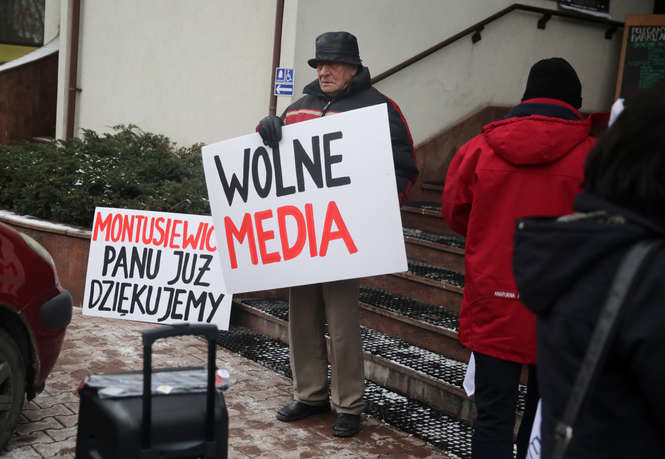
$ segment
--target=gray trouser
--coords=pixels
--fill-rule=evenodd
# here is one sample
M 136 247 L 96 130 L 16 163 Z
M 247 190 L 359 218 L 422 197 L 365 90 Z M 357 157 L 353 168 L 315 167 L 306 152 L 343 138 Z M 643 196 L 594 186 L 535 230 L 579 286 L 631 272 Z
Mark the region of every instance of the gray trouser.
M 327 320 L 330 339 L 330 361 L 332 369 L 332 377 L 330 390 L 332 407 L 339 413 L 359 414 L 363 411 L 364 375 L 358 304 L 359 280 L 355 279 L 294 287 L 290 288 L 289 311 L 289 335 L 291 366 L 293 376 L 294 398 L 307 404 L 319 404 L 326 403 L 328 399 L 327 368 L 328 361 L 326 344 L 323 328 Z

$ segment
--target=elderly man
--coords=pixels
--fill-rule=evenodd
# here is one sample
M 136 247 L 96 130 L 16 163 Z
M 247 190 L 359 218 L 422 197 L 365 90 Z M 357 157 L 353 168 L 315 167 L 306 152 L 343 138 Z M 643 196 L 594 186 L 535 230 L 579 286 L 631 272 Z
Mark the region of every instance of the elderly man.
M 337 414 L 333 430 L 333 436 L 343 437 L 354 436 L 360 429 L 364 387 L 362 344 L 360 334 L 358 302 L 359 280 L 353 279 L 290 288 L 289 304 L 289 335 L 291 366 L 293 375 L 294 401 L 277 411 L 277 419 L 286 422 L 295 421 L 316 414 L 330 411 L 331 404 Z M 282 124 L 289 124 L 382 103 L 387 103 L 394 162 L 400 203 L 404 201 L 408 190 L 417 177 L 412 139 L 406 121 L 395 103 L 371 86 L 369 70 L 361 64 L 356 37 L 347 32 L 327 32 L 316 38 L 316 57 L 309 60 L 307 64 L 316 69 L 318 78 L 303 88 L 304 96 L 287 108 L 281 117 L 269 116 L 260 121 L 258 131 L 266 145 L 275 147 L 282 138 Z M 323 328 L 327 321 L 330 339 L 332 375 L 329 400 L 327 371 L 328 359 Z

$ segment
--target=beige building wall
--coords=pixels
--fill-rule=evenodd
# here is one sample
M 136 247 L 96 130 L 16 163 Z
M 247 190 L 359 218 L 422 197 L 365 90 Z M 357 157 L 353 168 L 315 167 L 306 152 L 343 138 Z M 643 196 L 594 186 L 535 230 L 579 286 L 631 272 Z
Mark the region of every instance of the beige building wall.
M 60 16 L 61 0 L 49 0 L 45 2 L 44 27 L 44 45 L 59 35 L 60 24 Z
M 69 80 L 70 37 L 71 31 L 71 10 L 72 0 L 54 0 L 55 3 L 48 4 L 45 12 L 52 16 L 57 14 L 59 26 L 58 30 L 59 38 L 58 73 L 56 115 L 56 138 L 64 138 L 66 134 L 66 120 Z
M 605 40 L 603 27 L 553 17 L 542 31 L 536 27 L 540 14 L 513 12 L 487 25 L 482 32 L 482 40 L 474 44 L 469 36 L 378 83 L 377 88 L 396 101 L 404 112 L 416 143 L 424 140 L 480 108 L 489 105 L 513 105 L 521 99 L 529 69 L 533 63 L 542 58 L 557 56 L 566 58 L 576 69 L 583 85 L 583 111 L 608 111 L 613 97 L 622 32 L 620 28 L 611 40 Z M 372 75 L 376 75 L 516 2 L 505 0 L 389 0 L 372 1 L 338 0 L 333 8 L 324 0 L 299 1 L 294 55 L 296 87 L 300 94 L 304 85 L 316 77 L 315 71 L 307 66 L 306 60 L 314 55 L 314 39 L 321 32 L 331 30 L 348 30 L 358 37 L 361 56 Z M 623 21 L 626 13 L 647 14 L 653 11 L 653 0 L 612 0 L 610 14 L 614 20 Z M 557 2 L 550 0 L 526 0 L 520 3 L 557 10 Z M 292 98 L 280 97 L 278 108 L 284 109 Z
M 85 128 L 103 132 L 118 124 L 136 124 L 145 130 L 167 135 L 181 146 L 201 142 L 208 143 L 253 132 L 259 119 L 267 114 L 269 104 L 275 10 L 276 0 L 201 0 L 186 2 L 179 0 L 82 0 L 79 54 L 79 66 L 75 132 Z M 584 111 L 607 111 L 612 101 L 622 29 L 618 30 L 610 41 L 604 38 L 605 28 L 553 17 L 542 31 L 535 26 L 541 15 L 516 11 L 484 27 L 481 41 L 473 45 L 469 36 L 377 84 L 378 88 L 398 102 L 408 121 L 417 144 L 486 105 L 513 105 L 520 100 L 530 66 L 540 58 L 562 56 L 572 63 L 583 82 Z M 515 2 L 506 0 L 339 0 L 333 3 L 321 0 L 285 0 L 280 65 L 295 68 L 295 96 L 278 98 L 278 113 L 299 96 L 304 85 L 316 77 L 305 61 L 314 54 L 314 39 L 319 33 L 331 30 L 348 30 L 357 35 L 363 60 L 374 76 Z M 57 136 L 65 135 L 69 23 L 73 0 L 49 0 L 59 3 L 61 44 Z M 648 14 L 653 10 L 653 0 L 611 0 L 612 18 L 621 22 L 627 13 Z M 522 0 L 527 4 L 556 10 L 558 3 L 552 0 Z
M 118 124 L 135 124 L 144 130 L 167 135 L 182 146 L 198 142 L 211 142 L 246 133 L 255 128 L 258 118 L 267 114 L 272 57 L 275 9 L 274 3 L 263 0 L 198 0 L 194 2 L 175 0 L 86 0 L 81 2 L 78 74 L 78 86 L 81 90 L 77 97 L 75 133 L 79 135 L 82 128 L 105 132 Z M 72 0 L 62 0 L 70 5 Z

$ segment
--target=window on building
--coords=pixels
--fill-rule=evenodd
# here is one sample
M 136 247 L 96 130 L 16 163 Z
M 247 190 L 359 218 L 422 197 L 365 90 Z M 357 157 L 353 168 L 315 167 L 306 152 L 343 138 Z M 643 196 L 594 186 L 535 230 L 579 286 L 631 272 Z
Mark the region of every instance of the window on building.
M 17 58 L 43 45 L 44 35 L 44 22 L 45 0 L 1 0 L 0 5 L 0 64 Z

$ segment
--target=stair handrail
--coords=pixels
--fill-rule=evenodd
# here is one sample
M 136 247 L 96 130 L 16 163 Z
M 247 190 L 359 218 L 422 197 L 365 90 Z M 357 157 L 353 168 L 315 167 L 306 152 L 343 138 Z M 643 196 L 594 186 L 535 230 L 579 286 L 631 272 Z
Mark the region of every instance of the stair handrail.
M 539 29 L 545 29 L 547 23 L 552 16 L 557 16 L 607 26 L 605 34 L 605 39 L 611 39 L 613 34 L 619 27 L 623 27 L 625 23 L 599 17 L 586 15 L 572 11 L 556 10 L 517 3 L 515 3 L 500 11 L 425 50 L 379 74 L 372 78 L 372 85 L 384 79 L 413 64 L 468 35 L 473 33 L 472 40 L 474 44 L 481 39 L 481 32 L 486 25 L 514 11 L 520 10 L 530 12 L 539 13 L 543 15 L 538 21 L 537 25 Z

